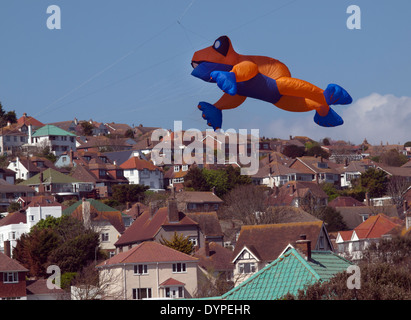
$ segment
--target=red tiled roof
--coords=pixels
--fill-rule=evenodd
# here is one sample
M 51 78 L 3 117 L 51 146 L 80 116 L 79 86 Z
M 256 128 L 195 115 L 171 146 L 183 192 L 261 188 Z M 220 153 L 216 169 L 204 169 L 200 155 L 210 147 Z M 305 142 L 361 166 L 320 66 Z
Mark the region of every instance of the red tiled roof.
M 342 207 L 361 206 L 365 206 L 365 204 L 351 197 L 347 196 L 340 196 L 336 198 L 328 203 L 328 206 L 335 208 L 338 207 Z
M 188 217 L 183 213 L 179 211 L 179 222 L 170 224 L 168 220 L 168 210 L 166 206 L 157 210 L 157 211 L 152 218 L 149 210 L 144 211 L 125 231 L 119 239 L 115 244 L 115 246 L 122 246 L 127 244 L 141 242 L 139 241 L 153 240 L 156 235 L 162 226 L 171 225 L 175 226 L 178 225 L 197 225 L 197 223 Z
M 18 211 L 7 214 L 8 215 L 1 219 L 0 220 L 0 226 L 4 226 L 13 224 L 26 223 L 27 223 L 26 213 L 24 212 L 23 212 Z
M 10 271 L 23 272 L 27 272 L 28 270 L 15 260 L 0 252 L 0 271 Z
M 208 258 L 206 255 L 204 246 L 199 249 L 193 256 L 199 258 L 199 265 L 203 268 L 216 271 L 220 271 L 233 270 L 234 266 L 231 261 L 232 261 L 232 251 L 214 242 L 209 242 L 209 250 L 210 252 Z
M 366 238 L 370 239 L 379 238 L 388 233 L 395 228 L 402 226 L 399 220 L 391 218 L 383 214 L 378 214 L 370 217 L 354 229 L 357 235 L 361 239 L 366 239 Z
M 166 280 L 160 284 L 160 287 L 173 286 L 184 286 L 185 284 L 175 279 L 171 278 L 170 278 Z
M 135 169 L 140 170 L 147 169 L 151 171 L 160 170 L 160 168 L 156 167 L 152 162 L 145 160 L 141 159 L 138 157 L 132 157 L 119 166 L 123 169 Z
M 47 279 L 40 279 L 36 280 L 27 280 L 26 285 L 27 285 L 26 290 L 26 291 L 28 295 L 33 294 L 63 294 L 66 292 L 62 289 L 48 289 L 47 284 Z
M 186 254 L 168 247 L 156 242 L 150 241 L 145 241 L 129 250 L 125 252 L 120 253 L 105 261 L 98 265 L 98 267 L 101 267 L 119 264 L 124 264 L 162 262 L 174 262 L 179 261 L 194 262 L 199 260 Z

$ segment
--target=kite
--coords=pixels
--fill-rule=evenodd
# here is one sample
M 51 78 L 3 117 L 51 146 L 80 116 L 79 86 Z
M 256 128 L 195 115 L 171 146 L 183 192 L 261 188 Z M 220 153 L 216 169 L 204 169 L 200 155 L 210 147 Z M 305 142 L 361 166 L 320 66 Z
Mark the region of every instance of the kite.
M 216 103 L 212 104 L 203 101 L 198 104 L 198 108 L 202 111 L 202 116 L 213 129 L 218 131 L 222 126 L 222 110 L 232 109 L 241 105 L 248 97 L 271 103 L 281 109 L 292 112 L 302 112 L 315 111 L 314 122 L 323 127 L 335 127 L 343 124 L 343 119 L 329 106 L 339 104 L 344 105 L 352 103 L 352 99 L 346 90 L 336 84 L 329 84 L 325 90 L 303 80 L 292 78 L 288 67 L 278 60 L 268 57 L 261 56 L 241 55 L 234 51 L 231 41 L 227 36 L 220 36 L 213 45 L 200 50 L 194 53 L 191 63 L 193 68 L 192 75 L 207 82 L 215 83 L 224 93 Z

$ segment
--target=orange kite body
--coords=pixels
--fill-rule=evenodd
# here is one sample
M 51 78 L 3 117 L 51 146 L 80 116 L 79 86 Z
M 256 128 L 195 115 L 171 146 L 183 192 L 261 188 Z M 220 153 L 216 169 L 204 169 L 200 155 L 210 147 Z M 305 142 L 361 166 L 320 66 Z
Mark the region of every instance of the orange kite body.
M 192 60 L 193 71 L 192 75 L 208 82 L 215 82 L 225 93 L 214 105 L 204 102 L 199 102 L 199 107 L 203 112 L 203 116 L 214 129 L 222 128 L 219 117 L 221 110 L 237 108 L 249 97 L 272 103 L 283 110 L 294 112 L 305 112 L 313 110 L 316 112 L 314 121 L 321 126 L 330 127 L 341 125 L 344 121 L 330 108 L 330 104 L 348 104 L 352 102 L 350 95 L 340 86 L 331 84 L 324 90 L 306 81 L 290 77 L 291 73 L 286 65 L 278 60 L 264 56 L 242 55 L 235 52 L 228 37 L 222 36 L 216 40 L 212 46 L 205 48 L 194 53 Z M 214 110 L 213 107 L 219 110 Z

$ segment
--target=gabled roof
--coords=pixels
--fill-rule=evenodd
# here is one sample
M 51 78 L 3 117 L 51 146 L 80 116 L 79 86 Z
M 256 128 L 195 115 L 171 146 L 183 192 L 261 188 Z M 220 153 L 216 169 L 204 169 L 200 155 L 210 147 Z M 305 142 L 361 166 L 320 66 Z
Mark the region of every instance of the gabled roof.
M 200 191 L 184 191 L 176 193 L 176 198 L 178 202 L 197 203 L 215 203 L 219 204 L 224 202 L 219 197 L 212 192 Z
M 195 252 L 194 257 L 199 258 L 199 266 L 207 270 L 220 271 L 233 270 L 234 266 L 231 262 L 232 256 L 232 252 L 231 250 L 221 246 L 220 244 L 213 242 L 209 242 L 209 256 L 206 255 L 205 246 L 201 247 L 198 251 Z
M 223 237 L 223 233 L 219 221 L 217 214 L 215 211 L 211 211 L 213 212 L 195 212 L 185 213 L 186 217 L 187 216 L 194 221 L 198 223 L 200 228 L 205 236 Z
M 184 286 L 185 284 L 173 278 L 169 278 L 163 282 L 159 285 L 160 287 L 175 286 Z
M 306 173 L 327 173 L 338 174 L 338 170 L 336 169 L 340 167 L 340 165 L 319 157 L 304 156 L 302 157 L 297 157 L 294 161 L 294 162 L 290 164 L 290 167 L 294 167 L 294 164 L 300 162 L 305 166 L 305 170 L 303 170 L 304 166 L 299 166 L 301 172 Z
M 170 223 L 168 217 L 168 207 L 164 207 L 157 210 L 153 216 L 151 216 L 150 210 L 144 211 L 125 231 L 119 239 L 115 244 L 115 246 L 122 246 L 130 244 L 137 243 L 142 241 L 153 240 L 162 227 L 169 226 L 176 226 L 189 225 L 198 226 L 197 222 L 194 221 L 181 212 L 179 212 L 179 221 L 176 223 Z
M 71 136 L 76 137 L 76 135 L 53 125 L 44 125 L 46 126 L 40 128 L 34 132 L 33 137 L 52 136 Z
M 140 157 L 131 157 L 126 161 L 119 166 L 123 169 L 135 169 L 140 171 L 146 169 L 151 171 L 160 170 L 162 170 L 160 168 L 155 166 L 151 161 L 144 160 L 139 158 Z
M 328 205 L 329 206 L 334 208 L 339 207 L 348 207 L 365 206 L 365 204 L 364 203 L 357 200 L 352 197 L 348 196 L 338 196 L 338 197 L 329 202 Z
M 319 281 L 326 281 L 331 279 L 334 275 L 347 269 L 352 263 L 345 259 L 330 251 L 312 251 L 310 260 L 305 260 L 296 249 L 291 248 L 283 254 L 261 270 L 256 273 L 236 287 L 220 297 L 225 300 L 270 300 L 279 299 L 289 293 L 294 295 L 298 294 L 298 290 L 304 289 L 304 286 L 313 284 Z
M 59 184 L 68 183 L 72 183 L 83 182 L 70 176 L 59 172 L 50 168 L 49 168 L 25 181 L 22 182 L 18 185 L 25 185 L 29 186 L 32 185 L 39 185 L 41 181 L 40 180 L 42 176 L 43 180 L 42 183 L 47 184 L 51 184 L 55 183 Z
M 156 242 L 150 241 L 145 241 L 136 246 L 129 250 L 118 254 L 98 265 L 97 267 L 103 267 L 122 264 L 149 263 L 162 262 L 195 262 L 199 260 L 186 254 L 168 247 Z
M 22 272 L 26 272 L 29 270 L 27 269 L 15 260 L 0 252 L 0 271 L 2 272 L 9 271 Z
M 26 112 L 25 114 L 24 112 L 23 116 L 18 119 L 17 122 L 20 126 L 24 125 L 29 126 L 27 125 L 31 125 L 35 127 L 39 127 L 44 126 L 44 124 L 36 119 L 30 116 L 27 116 Z
M 245 246 L 251 250 L 254 254 L 259 256 L 264 261 L 272 261 L 278 257 L 286 246 L 294 241 L 296 237 L 302 234 L 305 234 L 307 238 L 311 240 L 314 248 L 315 248 L 321 231 L 323 227 L 323 222 L 319 220 L 317 221 L 300 222 L 275 224 L 255 225 L 248 225 L 242 226 L 233 254 L 233 258 L 237 257 L 240 252 Z
M 359 239 L 371 239 L 380 238 L 384 235 L 388 233 L 392 230 L 401 226 L 401 221 L 395 218 L 391 218 L 383 214 L 378 214 L 370 217 L 354 229 L 355 232 Z
M 12 212 L 7 214 L 4 218 L 0 219 L 0 227 L 3 226 L 14 224 L 27 223 L 27 219 L 26 214 L 24 211 L 15 211 L 17 212 Z

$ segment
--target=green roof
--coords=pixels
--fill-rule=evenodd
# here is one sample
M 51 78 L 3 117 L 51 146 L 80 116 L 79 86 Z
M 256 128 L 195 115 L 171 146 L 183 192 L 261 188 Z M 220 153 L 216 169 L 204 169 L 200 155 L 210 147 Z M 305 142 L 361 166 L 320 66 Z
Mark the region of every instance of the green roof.
M 219 298 L 229 300 L 271 300 L 280 299 L 288 293 L 295 295 L 307 285 L 311 285 L 319 281 L 327 281 L 336 274 L 346 270 L 352 263 L 345 259 L 330 251 L 312 251 L 311 260 L 307 261 L 293 248 L 292 247 L 277 259 L 256 273 L 236 287 L 224 294 Z
M 45 184 L 58 183 L 73 183 L 82 182 L 70 176 L 57 171 L 50 168 L 49 168 L 27 180 L 20 183 L 20 185 L 39 185 L 40 183 L 40 179 L 41 173 L 43 176 L 43 181 L 41 181 Z
M 52 136 L 71 136 L 76 137 L 76 135 L 53 125 L 44 125 L 46 126 L 40 128 L 34 132 L 33 137 Z
M 95 208 L 98 212 L 115 212 L 120 211 L 107 205 L 100 201 L 93 199 L 86 199 L 86 201 L 90 202 L 90 206 Z M 62 211 L 63 215 L 71 215 L 81 204 L 82 206 L 82 201 L 81 199 L 64 210 Z

